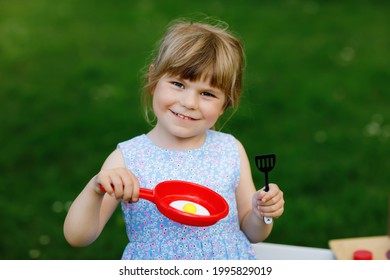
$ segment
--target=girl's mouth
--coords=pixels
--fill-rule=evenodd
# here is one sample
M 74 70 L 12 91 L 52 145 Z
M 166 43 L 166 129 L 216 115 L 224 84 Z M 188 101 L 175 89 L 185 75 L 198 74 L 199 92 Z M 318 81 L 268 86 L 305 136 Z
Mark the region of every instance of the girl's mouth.
M 177 113 L 173 111 L 171 111 L 174 115 L 184 120 L 197 120 L 193 118 L 192 118 L 188 116 L 183 115 L 179 113 Z

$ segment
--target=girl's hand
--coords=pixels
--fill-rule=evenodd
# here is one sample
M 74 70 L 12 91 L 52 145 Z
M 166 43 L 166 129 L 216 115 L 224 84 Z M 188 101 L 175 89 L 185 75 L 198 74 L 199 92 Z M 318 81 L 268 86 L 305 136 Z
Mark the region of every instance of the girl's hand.
M 139 198 L 139 182 L 135 175 L 131 171 L 126 168 L 116 168 L 112 169 L 102 170 L 95 176 L 95 191 L 99 194 L 104 194 L 100 188 L 101 185 L 105 189 L 106 193 L 117 199 L 121 199 L 125 201 L 137 202 Z
M 266 192 L 262 189 L 256 192 L 253 196 L 252 203 L 253 209 L 256 215 L 261 219 L 264 217 L 275 218 L 279 218 L 284 211 L 284 204 L 285 202 L 283 197 L 283 193 L 276 184 L 269 184 L 269 190 L 270 191 Z

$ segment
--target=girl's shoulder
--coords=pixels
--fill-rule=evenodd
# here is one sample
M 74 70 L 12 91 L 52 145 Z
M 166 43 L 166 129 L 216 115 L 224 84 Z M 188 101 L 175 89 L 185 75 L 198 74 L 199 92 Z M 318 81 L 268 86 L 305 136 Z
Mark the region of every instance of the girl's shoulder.
M 127 151 L 137 149 L 137 150 L 142 149 L 148 149 L 148 145 L 150 145 L 150 144 L 146 135 L 144 134 L 137 136 L 128 140 L 123 141 L 117 144 L 117 148 L 123 151 Z
M 146 139 L 144 138 L 147 138 L 145 134 L 141 134 L 141 135 L 133 137 L 133 138 L 123 141 L 118 143 L 118 146 L 122 146 L 131 145 L 136 143 L 140 143 L 145 142 Z

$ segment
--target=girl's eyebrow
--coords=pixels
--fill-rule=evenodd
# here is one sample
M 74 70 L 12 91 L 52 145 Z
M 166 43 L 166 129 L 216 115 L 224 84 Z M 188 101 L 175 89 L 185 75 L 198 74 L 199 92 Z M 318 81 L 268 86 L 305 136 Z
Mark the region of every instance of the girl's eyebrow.
M 207 86 L 203 87 L 203 91 L 210 91 L 216 93 L 224 94 L 224 91 L 221 89 L 220 88 L 209 85 L 210 86 Z

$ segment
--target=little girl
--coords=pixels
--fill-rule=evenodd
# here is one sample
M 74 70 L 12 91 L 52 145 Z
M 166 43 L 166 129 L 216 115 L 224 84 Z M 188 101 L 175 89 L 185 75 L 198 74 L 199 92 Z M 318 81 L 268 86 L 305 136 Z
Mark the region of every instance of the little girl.
M 247 156 L 242 144 L 232 136 L 213 129 L 219 117 L 230 107 L 236 108 L 242 89 L 242 75 L 244 64 L 244 54 L 242 44 L 221 25 L 198 23 L 176 22 L 167 31 L 149 68 L 144 95 L 151 109 L 146 108 L 146 115 L 153 111 L 156 122 L 155 126 L 147 133 L 118 144 L 117 148 L 106 159 L 99 173 L 92 178 L 70 207 L 64 226 L 65 239 L 73 246 L 85 246 L 95 241 L 120 202 L 124 217 L 129 241 L 123 253 L 122 259 L 254 259 L 255 255 L 251 244 L 265 239 L 271 232 L 272 224 L 264 224 L 263 217 L 279 218 L 284 210 L 283 193 L 276 184 L 271 184 L 268 192 L 255 189 Z M 159 183 L 168 180 L 180 180 L 193 182 L 208 187 L 221 195 L 229 205 L 229 214 L 214 225 L 206 227 L 187 226 L 173 221 L 161 214 L 153 203 L 139 198 L 140 187 L 152 189 Z M 101 191 L 100 186 L 106 191 Z

